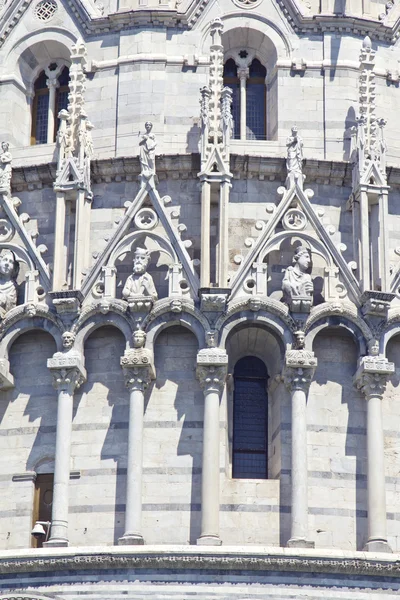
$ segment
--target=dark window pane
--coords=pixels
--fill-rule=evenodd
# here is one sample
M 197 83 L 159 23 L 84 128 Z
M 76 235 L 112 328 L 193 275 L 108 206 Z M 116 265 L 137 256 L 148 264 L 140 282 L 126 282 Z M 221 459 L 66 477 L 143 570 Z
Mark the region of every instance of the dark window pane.
M 47 82 L 47 77 L 46 72 L 42 71 L 36 80 L 34 86 L 35 91 L 38 90 L 44 89 L 48 89 Z
M 67 86 L 69 82 L 69 69 L 66 67 L 64 67 L 61 72 L 58 78 L 59 85 L 62 87 L 63 86 Z
M 258 59 L 254 59 L 251 64 L 249 68 L 249 77 L 252 78 L 261 78 L 265 79 L 266 75 L 266 68 L 262 65 Z
M 251 83 L 249 79 L 247 87 L 246 110 L 246 121 L 247 127 L 246 138 L 260 140 L 266 139 L 265 130 L 265 113 L 266 109 L 265 98 L 265 83 Z
M 49 95 L 46 93 L 37 96 L 37 100 L 35 120 L 35 143 L 40 144 L 47 143 L 48 119 Z
M 233 420 L 233 478 L 267 478 L 267 394 L 266 390 L 267 378 L 267 373 L 264 363 L 256 357 L 247 357 L 237 362 L 234 373 L 234 397 Z
M 225 63 L 224 68 L 223 77 L 237 78 L 237 67 L 234 60 L 230 59 Z

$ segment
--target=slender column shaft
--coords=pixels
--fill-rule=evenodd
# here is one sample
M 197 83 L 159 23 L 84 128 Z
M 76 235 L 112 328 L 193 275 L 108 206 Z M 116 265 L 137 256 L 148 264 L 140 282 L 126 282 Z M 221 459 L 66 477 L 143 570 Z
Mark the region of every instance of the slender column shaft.
M 368 500 L 368 540 L 364 550 L 373 551 L 392 552 L 387 540 L 386 505 L 385 466 L 384 453 L 384 438 L 382 416 L 382 399 L 388 378 L 394 371 L 394 364 L 381 357 L 367 356 L 359 360 L 359 366 L 354 378 L 354 382 L 358 389 L 361 389 L 367 400 L 367 478 Z
M 200 538 L 215 538 L 216 542 L 219 543 L 219 475 L 220 463 L 219 459 L 220 455 L 219 448 L 219 392 L 211 390 L 205 392 L 203 436 L 202 475 L 201 498 L 202 507 L 201 524 L 201 533 Z
M 247 133 L 246 128 L 246 85 L 247 79 L 249 75 L 249 68 L 238 68 L 238 74 L 240 81 L 240 140 L 246 140 Z
M 48 366 L 53 373 L 54 379 L 54 384 L 58 391 L 57 420 L 54 477 L 51 533 L 50 538 L 46 545 L 53 546 L 68 546 L 69 485 L 73 404 L 73 393 L 85 379 L 86 374 L 77 352 L 73 354 L 68 352 L 60 357 L 54 357 L 48 360 Z
M 370 272 L 370 252 L 369 229 L 368 194 L 364 191 L 360 191 L 360 225 L 361 229 L 360 238 L 360 257 L 361 261 L 360 268 L 360 282 L 362 290 L 363 291 L 370 289 L 370 281 L 371 277 Z
M 57 79 L 53 80 L 52 79 L 47 81 L 47 85 L 49 89 L 49 99 L 48 116 L 47 139 L 47 143 L 54 143 L 55 124 L 55 120 L 56 90 L 58 86 Z
M 367 401 L 367 461 L 368 465 L 367 470 L 368 484 L 368 542 L 379 541 L 387 542 L 386 504 L 385 481 L 384 446 L 384 441 L 382 419 L 381 397 L 378 395 L 370 395 Z
M 74 252 L 74 266 L 73 281 L 74 289 L 80 289 L 82 277 L 82 271 L 84 267 L 84 262 L 87 231 L 86 231 L 85 196 L 84 190 L 78 190 L 78 195 L 76 203 L 75 243 Z
M 197 545 L 221 545 L 221 541 L 219 533 L 219 518 L 220 500 L 219 495 L 220 463 L 220 438 L 219 425 L 220 397 L 226 377 L 227 365 L 228 358 L 224 351 L 217 351 L 211 352 L 207 349 L 203 349 L 197 355 L 197 376 L 203 389 L 204 395 L 203 447 L 202 460 L 201 512 L 201 533 L 197 541 Z M 216 364 L 211 364 L 212 359 Z
M 130 390 L 129 421 L 128 452 L 127 471 L 127 491 L 126 498 L 125 529 L 124 536 L 119 539 L 119 544 L 143 544 L 142 529 L 142 483 L 143 461 L 143 426 L 144 404 L 144 396 L 143 389 L 135 387 Z
M 308 487 L 307 483 L 308 479 L 307 460 L 307 433 L 306 410 L 306 392 L 302 389 L 294 389 L 291 394 L 292 410 L 292 446 L 291 469 L 292 476 L 291 507 L 292 514 L 291 531 L 291 541 L 298 539 L 306 541 L 308 533 Z
M 211 187 L 208 181 L 202 181 L 201 206 L 201 283 L 201 287 L 209 287 L 210 283 L 210 201 Z
M 65 251 L 66 247 L 65 234 L 65 227 L 66 207 L 65 194 L 57 191 L 56 198 L 55 232 L 54 253 L 53 284 L 53 290 L 61 290 L 66 280 L 66 270 Z
M 219 218 L 219 235 L 218 246 L 219 250 L 218 255 L 218 283 L 219 287 L 226 287 L 228 282 L 228 267 L 229 263 L 228 250 L 228 240 L 229 232 L 228 234 L 229 212 L 229 198 L 230 184 L 225 181 L 220 184 L 220 195 Z

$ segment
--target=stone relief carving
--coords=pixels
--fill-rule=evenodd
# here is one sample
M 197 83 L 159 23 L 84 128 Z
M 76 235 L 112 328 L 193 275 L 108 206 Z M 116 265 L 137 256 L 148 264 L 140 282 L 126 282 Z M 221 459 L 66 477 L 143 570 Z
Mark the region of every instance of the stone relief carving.
M 1 145 L 0 164 L 0 190 L 4 191 L 6 194 L 10 195 L 11 193 L 12 160 L 12 156 L 9 150 L 9 143 L 4 141 L 3 141 Z
M 155 301 L 159 298 L 151 275 L 147 273 L 147 269 L 150 258 L 150 253 L 144 248 L 137 247 L 134 253 L 133 272 L 127 279 L 122 294 L 124 299 L 128 301 L 131 307 L 137 305 L 141 301 L 144 303 L 142 307 L 147 308 L 146 302 L 149 298 L 153 301 Z M 149 304 L 148 308 L 151 308 L 151 303 L 147 302 Z
M 13 251 L 6 249 L 0 255 L 0 315 L 3 316 L 17 305 L 17 285 L 16 280 L 19 270 L 19 264 Z
M 287 139 L 286 143 L 287 151 L 287 157 L 286 161 L 287 173 L 286 185 L 288 189 L 297 183 L 302 189 L 304 178 L 302 170 L 303 156 L 303 140 L 298 134 L 298 130 L 296 126 L 293 126 L 291 130 L 291 134 Z
M 142 183 L 148 182 L 153 177 L 156 175 L 155 156 L 156 143 L 155 136 L 152 132 L 153 125 L 149 120 L 145 124 L 146 133 L 141 138 L 139 144 L 140 148 L 139 157 L 141 168 Z
M 282 283 L 283 300 L 293 311 L 302 312 L 307 312 L 310 308 L 312 303 L 313 283 L 311 279 L 311 275 L 306 272 L 310 266 L 311 259 L 309 249 L 303 246 L 297 246 L 293 259 L 294 265 L 288 267 L 285 271 Z

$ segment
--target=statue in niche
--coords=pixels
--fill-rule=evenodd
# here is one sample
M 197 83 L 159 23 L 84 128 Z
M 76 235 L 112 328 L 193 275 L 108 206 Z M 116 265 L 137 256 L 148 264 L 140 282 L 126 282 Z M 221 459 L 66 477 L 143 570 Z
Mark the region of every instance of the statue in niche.
M 0 312 L 2 316 L 17 305 L 17 285 L 16 280 L 19 270 L 19 264 L 14 254 L 15 253 L 8 249 L 2 252 L 0 256 Z
M 309 249 L 303 246 L 298 246 L 293 257 L 293 266 L 289 266 L 285 271 L 282 283 L 283 301 L 293 309 L 294 305 L 301 313 L 302 304 L 307 305 L 309 309 L 311 307 L 313 291 L 314 287 L 311 279 L 311 275 L 306 272 L 310 268 L 311 259 Z
M 1 145 L 0 164 L 0 189 L 5 190 L 9 195 L 11 192 L 11 184 L 12 168 L 11 164 L 12 160 L 12 156 L 9 150 L 9 143 L 4 141 L 3 141 Z
M 293 126 L 291 130 L 291 134 L 287 139 L 286 143 L 287 151 L 287 160 L 286 158 L 287 174 L 286 185 L 288 189 L 296 183 L 302 188 L 303 186 L 304 177 L 302 172 L 303 154 L 303 140 L 298 134 L 298 130 L 296 126 Z
M 149 120 L 145 124 L 146 133 L 142 137 L 139 143 L 140 149 L 139 157 L 140 161 L 142 178 L 148 180 L 156 174 L 155 159 L 155 155 L 156 143 L 155 136 L 152 132 L 153 125 Z
M 146 249 L 137 247 L 134 253 L 133 272 L 127 279 L 122 294 L 125 299 L 129 301 L 146 296 L 151 298 L 154 302 L 159 298 L 151 275 L 147 273 L 147 269 L 150 259 L 150 254 Z

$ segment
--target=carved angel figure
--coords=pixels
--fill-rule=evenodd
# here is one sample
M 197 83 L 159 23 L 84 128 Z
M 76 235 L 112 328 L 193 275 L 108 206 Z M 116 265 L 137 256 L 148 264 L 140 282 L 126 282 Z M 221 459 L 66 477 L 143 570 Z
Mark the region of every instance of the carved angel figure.
M 134 254 L 133 273 L 127 279 L 122 294 L 125 299 L 130 300 L 138 297 L 149 296 L 155 301 L 159 298 L 151 275 L 147 273 L 147 269 L 150 258 L 149 252 L 145 249 L 137 247 Z
M 311 275 L 306 272 L 310 265 L 311 260 L 308 248 L 299 245 L 296 250 L 293 259 L 294 266 L 290 266 L 286 269 L 282 283 L 283 297 L 284 302 L 288 304 L 295 298 L 311 298 L 313 291 L 313 283 L 311 279 Z
M 0 189 L 5 189 L 9 193 L 11 189 L 11 184 L 12 166 L 11 168 L 12 156 L 9 150 L 9 142 L 2 142 L 1 146 L 0 163 Z
M 147 121 L 145 124 L 146 133 L 142 137 L 139 143 L 140 149 L 140 155 L 139 155 L 141 167 L 141 174 L 145 179 L 149 179 L 152 176 L 154 176 L 156 171 L 155 166 L 155 150 L 156 146 L 155 135 L 151 133 L 153 125 L 151 122 Z
M 18 275 L 19 268 L 19 264 L 13 251 L 7 249 L 2 252 L 0 256 L 0 306 L 3 314 L 14 308 L 17 304 L 17 286 L 16 279 Z

